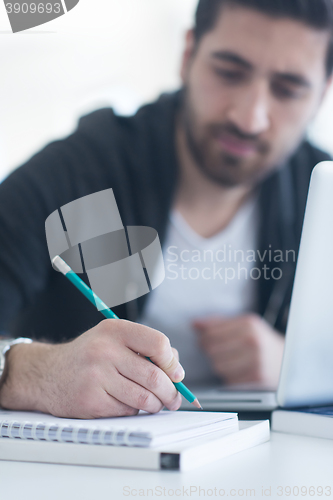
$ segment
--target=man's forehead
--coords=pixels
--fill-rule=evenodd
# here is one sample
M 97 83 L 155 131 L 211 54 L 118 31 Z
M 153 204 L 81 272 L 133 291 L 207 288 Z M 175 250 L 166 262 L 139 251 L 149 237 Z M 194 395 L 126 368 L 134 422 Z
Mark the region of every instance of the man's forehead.
M 220 14 L 214 29 L 205 36 L 202 41 L 202 49 L 211 54 L 226 51 L 237 54 L 256 67 L 278 72 L 302 72 L 306 74 L 316 72 L 321 76 L 325 71 L 325 67 L 328 44 L 330 37 L 329 32 L 317 30 L 300 22 L 286 18 L 274 18 L 253 9 L 248 9 L 240 7 L 225 7 Z

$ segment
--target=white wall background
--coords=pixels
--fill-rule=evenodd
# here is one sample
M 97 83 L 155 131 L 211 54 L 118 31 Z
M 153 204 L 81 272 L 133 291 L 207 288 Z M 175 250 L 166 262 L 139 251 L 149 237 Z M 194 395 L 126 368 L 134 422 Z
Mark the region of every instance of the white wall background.
M 176 88 L 179 84 L 179 66 L 185 30 L 192 22 L 196 0 L 80 0 L 79 4 L 67 14 L 45 25 L 22 33 L 12 34 L 3 2 L 0 2 L 0 180 L 47 142 L 67 134 L 74 128 L 77 118 L 82 114 L 98 107 L 108 105 L 116 106 L 120 112 L 129 113 L 142 103 L 154 99 L 160 92 Z M 333 91 L 326 101 L 311 133 L 316 142 L 333 153 Z

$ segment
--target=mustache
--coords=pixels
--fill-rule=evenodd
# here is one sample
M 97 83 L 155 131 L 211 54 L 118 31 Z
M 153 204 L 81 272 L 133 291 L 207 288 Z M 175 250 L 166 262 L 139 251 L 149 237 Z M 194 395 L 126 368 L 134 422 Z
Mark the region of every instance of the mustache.
M 209 126 L 210 133 L 214 136 L 218 136 L 225 135 L 230 136 L 239 140 L 245 141 L 249 143 L 254 144 L 258 147 L 258 149 L 262 151 L 266 151 L 269 149 L 269 145 L 266 141 L 261 138 L 260 134 L 250 134 L 246 133 L 240 129 L 233 123 L 225 123 L 223 124 L 213 124 Z

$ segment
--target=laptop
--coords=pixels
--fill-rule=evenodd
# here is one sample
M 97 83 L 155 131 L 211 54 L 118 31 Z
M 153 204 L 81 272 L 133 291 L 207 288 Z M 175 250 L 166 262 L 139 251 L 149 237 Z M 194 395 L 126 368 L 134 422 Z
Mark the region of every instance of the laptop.
M 254 384 L 245 386 L 220 387 L 195 387 L 191 388 L 201 403 L 205 410 L 238 411 L 271 411 L 279 406 L 285 408 L 328 405 L 333 403 L 333 162 L 326 161 L 317 165 L 312 173 L 303 227 L 300 250 L 297 265 L 286 335 L 285 347 L 278 388 L 263 387 Z M 191 405 L 184 401 L 182 408 L 189 409 Z

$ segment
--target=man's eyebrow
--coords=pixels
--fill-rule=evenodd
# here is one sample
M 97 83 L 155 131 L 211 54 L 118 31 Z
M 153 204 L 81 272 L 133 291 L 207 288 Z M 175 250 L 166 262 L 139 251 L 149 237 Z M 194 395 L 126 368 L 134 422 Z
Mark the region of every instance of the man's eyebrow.
M 254 70 L 254 65 L 242 57 L 235 53 L 230 51 L 216 51 L 212 53 L 212 57 L 221 61 L 229 62 L 237 65 L 249 71 Z M 280 79 L 295 85 L 301 86 L 305 88 L 311 88 L 311 82 L 301 75 L 294 73 L 282 73 L 276 72 L 274 76 Z
M 300 75 L 291 73 L 276 73 L 275 76 L 279 79 L 283 80 L 292 84 L 300 86 L 307 88 L 311 88 L 311 83 L 304 77 Z
M 249 70 L 253 70 L 254 66 L 249 62 L 240 56 L 235 53 L 228 51 L 216 51 L 212 53 L 212 57 L 221 61 L 232 62 L 230 63 L 236 64 L 243 67 L 245 69 Z

